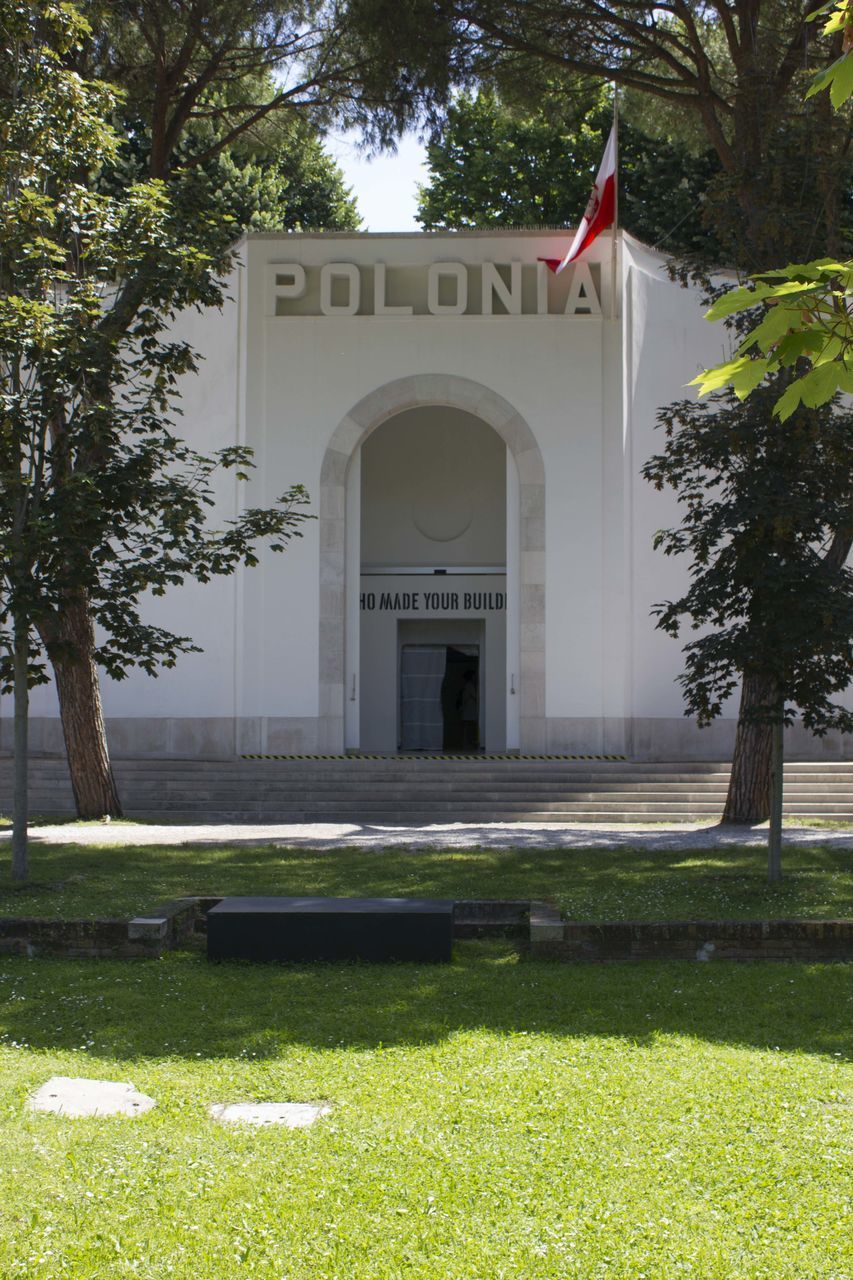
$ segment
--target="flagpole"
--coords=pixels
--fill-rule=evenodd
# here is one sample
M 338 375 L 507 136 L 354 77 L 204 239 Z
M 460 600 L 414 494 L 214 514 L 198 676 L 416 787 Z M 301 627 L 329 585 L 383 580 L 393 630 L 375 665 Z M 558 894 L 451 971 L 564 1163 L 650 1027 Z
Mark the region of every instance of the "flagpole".
M 611 290 L 610 303 L 611 321 L 616 319 L 617 256 L 617 243 L 619 200 L 619 178 L 618 103 L 618 84 L 614 81 L 613 88 L 613 126 L 615 145 L 614 207 L 614 215 L 612 229 L 611 262 Z

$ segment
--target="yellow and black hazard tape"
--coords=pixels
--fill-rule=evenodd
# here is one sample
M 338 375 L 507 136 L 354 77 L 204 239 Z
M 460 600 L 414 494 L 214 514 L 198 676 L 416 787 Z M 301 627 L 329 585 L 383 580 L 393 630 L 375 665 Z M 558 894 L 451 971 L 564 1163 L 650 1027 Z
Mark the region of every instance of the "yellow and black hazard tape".
M 432 754 L 377 754 L 356 752 L 344 754 L 279 754 L 243 753 L 240 758 L 246 760 L 277 761 L 354 761 L 363 760 L 404 761 L 474 761 L 478 762 L 501 761 L 626 761 L 628 756 L 613 754 L 482 754 L 458 754 L 454 753 Z

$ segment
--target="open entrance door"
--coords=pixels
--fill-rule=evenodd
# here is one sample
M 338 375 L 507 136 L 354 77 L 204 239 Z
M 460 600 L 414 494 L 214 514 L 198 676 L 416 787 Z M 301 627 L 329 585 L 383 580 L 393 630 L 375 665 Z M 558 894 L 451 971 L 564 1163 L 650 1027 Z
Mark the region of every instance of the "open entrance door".
M 479 650 L 478 646 L 447 646 L 445 673 L 441 694 L 443 718 L 443 751 L 477 751 L 480 746 L 480 735 L 479 731 L 480 709 Z
M 403 644 L 400 653 L 400 749 L 404 751 L 479 751 L 481 738 L 480 651 L 477 645 L 419 644 Z

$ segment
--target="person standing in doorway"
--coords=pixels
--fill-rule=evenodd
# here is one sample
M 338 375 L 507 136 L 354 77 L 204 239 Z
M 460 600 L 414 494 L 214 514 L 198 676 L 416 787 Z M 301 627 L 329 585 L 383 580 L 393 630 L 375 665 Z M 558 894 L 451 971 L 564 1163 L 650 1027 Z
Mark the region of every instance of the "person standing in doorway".
M 464 672 L 462 689 L 459 698 L 459 707 L 461 715 L 463 734 L 463 747 L 467 750 L 476 750 L 479 745 L 479 701 L 475 670 L 469 669 Z

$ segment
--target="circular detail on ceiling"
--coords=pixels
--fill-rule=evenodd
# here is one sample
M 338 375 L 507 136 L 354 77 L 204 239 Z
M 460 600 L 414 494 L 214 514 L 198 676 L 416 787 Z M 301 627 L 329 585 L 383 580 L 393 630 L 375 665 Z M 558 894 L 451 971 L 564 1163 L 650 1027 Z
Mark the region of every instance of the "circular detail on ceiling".
M 415 505 L 412 512 L 412 520 L 415 527 L 422 536 L 433 542 L 446 543 L 457 539 L 466 533 L 472 522 L 473 516 L 468 496 L 464 494 L 443 493 L 435 503 L 420 502 Z

